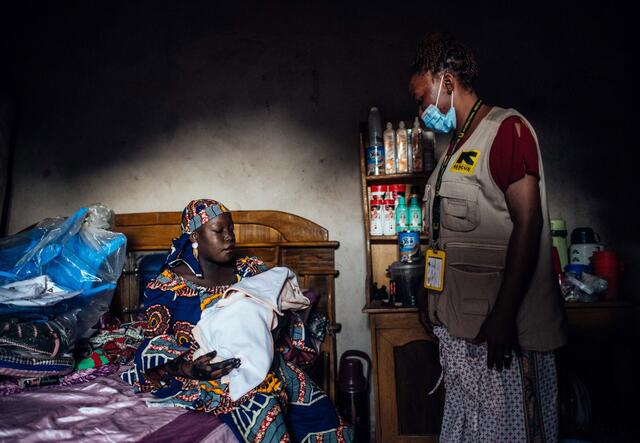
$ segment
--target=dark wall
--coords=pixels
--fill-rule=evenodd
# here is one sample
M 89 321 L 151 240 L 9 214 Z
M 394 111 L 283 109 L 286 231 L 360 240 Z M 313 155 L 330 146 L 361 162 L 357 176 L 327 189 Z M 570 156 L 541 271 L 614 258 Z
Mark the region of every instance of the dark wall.
M 417 38 L 426 30 L 451 30 L 475 50 L 481 72 L 478 90 L 487 103 L 518 108 L 533 124 L 540 138 L 549 184 L 552 215 L 565 217 L 571 226 L 590 225 L 600 232 L 605 242 L 623 252 L 631 271 L 639 260 L 637 236 L 633 235 L 630 209 L 637 200 L 635 157 L 633 152 L 635 121 L 631 105 L 637 89 L 631 69 L 634 56 L 632 12 L 611 2 L 589 10 L 582 4 L 494 2 L 476 2 L 474 7 L 446 2 L 353 3 L 232 3 L 151 1 L 123 2 L 6 5 L 3 41 L 9 50 L 11 87 L 18 91 L 22 134 L 46 134 L 62 146 L 69 137 L 83 141 L 93 162 L 108 163 L 122 155 L 135 156 L 136 140 L 158 135 L 170 139 L 177 128 L 189 120 L 204 117 L 232 120 L 247 109 L 286 110 L 290 118 L 311 130 L 325 132 L 344 146 L 357 146 L 357 122 L 365 119 L 369 106 L 379 105 L 385 119 L 407 118 L 415 114 L 415 106 L 407 92 L 407 70 Z M 59 166 L 60 173 L 73 177 L 88 165 L 76 162 Z M 343 158 L 346 162 L 357 161 L 355 152 Z
M 332 239 L 341 241 L 335 260 L 340 273 L 336 289 L 336 312 L 344 328 L 338 339 L 339 352 L 349 347 L 370 351 L 366 316 L 360 313 L 364 298 L 364 243 L 358 172 L 358 122 L 365 120 L 370 106 L 379 106 L 385 120 L 412 120 L 417 108 L 407 91 L 408 71 L 418 37 L 431 30 L 452 31 L 475 51 L 480 66 L 479 94 L 487 103 L 519 109 L 532 123 L 541 141 L 552 217 L 564 217 L 571 228 L 581 225 L 594 226 L 608 245 L 620 251 L 626 263 L 626 296 L 640 294 L 640 242 L 634 217 L 638 203 L 635 103 L 637 80 L 631 68 L 636 56 L 634 13 L 617 2 L 601 3 L 590 10 L 582 3 L 476 2 L 471 6 L 455 2 L 233 2 L 159 1 L 0 3 L 0 98 L 15 96 L 17 131 L 10 227 L 14 232 L 46 216 L 68 214 L 80 205 L 101 201 L 121 212 L 179 210 L 190 197 L 213 196 L 238 209 L 277 209 L 300 214 L 328 228 Z

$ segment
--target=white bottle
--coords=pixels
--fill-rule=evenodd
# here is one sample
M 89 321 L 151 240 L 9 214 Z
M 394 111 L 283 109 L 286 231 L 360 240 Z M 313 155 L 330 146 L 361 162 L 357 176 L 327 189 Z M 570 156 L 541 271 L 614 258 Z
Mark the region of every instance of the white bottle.
M 395 221 L 395 203 L 393 199 L 384 200 L 384 219 L 383 232 L 385 236 L 392 236 L 396 234 Z
M 383 235 L 384 231 L 384 204 L 382 200 L 372 200 L 370 210 L 370 236 L 379 236 Z
M 396 147 L 395 132 L 390 121 L 386 125 L 386 129 L 383 134 L 384 141 L 385 155 L 385 174 L 396 174 Z
M 408 173 L 407 141 L 407 131 L 405 128 L 404 120 L 399 122 L 399 127 L 396 133 L 397 166 L 396 170 L 398 174 L 399 173 Z

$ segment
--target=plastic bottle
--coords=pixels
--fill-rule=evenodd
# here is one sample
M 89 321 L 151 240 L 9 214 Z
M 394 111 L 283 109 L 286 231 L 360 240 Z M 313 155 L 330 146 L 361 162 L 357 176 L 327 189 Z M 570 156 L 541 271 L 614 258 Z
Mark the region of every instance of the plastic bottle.
M 396 135 L 393 129 L 391 122 L 386 123 L 386 129 L 383 134 L 384 144 L 385 173 L 386 174 L 396 174 Z
M 366 157 L 367 175 L 380 175 L 384 174 L 384 151 L 382 126 L 379 111 L 377 107 L 371 107 L 368 118 L 369 142 L 366 152 Z
M 406 232 L 409 230 L 408 223 L 408 209 L 405 203 L 404 197 L 399 194 L 397 198 L 396 217 L 396 233 Z
M 413 136 L 413 128 L 407 128 L 407 132 L 408 136 L 407 141 L 407 146 L 408 168 L 408 172 L 410 173 L 414 171 L 414 159 Z
M 552 244 L 557 250 L 559 257 L 561 270 L 565 269 L 565 265 L 569 264 L 568 255 L 568 250 L 567 243 L 566 239 L 567 235 L 566 223 L 564 219 L 551 219 L 550 221 Z
M 411 144 L 412 148 L 411 150 L 412 162 L 411 160 L 412 167 L 409 172 L 424 172 L 423 144 L 422 132 L 418 118 L 419 117 L 415 117 L 413 127 L 411 131 Z
M 386 236 L 391 236 L 395 235 L 395 203 L 393 199 L 384 200 L 384 215 L 383 234 Z
M 397 164 L 396 173 L 408 173 L 408 157 L 407 140 L 408 136 L 404 121 L 400 121 L 398 130 L 396 132 L 396 146 Z
M 383 146 L 383 133 L 381 119 L 379 109 L 376 107 L 372 107 L 369 112 L 368 119 L 369 141 L 369 146 Z
M 420 232 L 422 229 L 422 209 L 418 202 L 418 197 L 415 193 L 411 197 L 410 205 L 408 209 L 409 219 L 409 230 L 415 232 Z
M 383 235 L 383 225 L 384 221 L 383 216 L 383 209 L 384 205 L 382 200 L 371 200 L 370 225 L 370 236 L 378 236 Z

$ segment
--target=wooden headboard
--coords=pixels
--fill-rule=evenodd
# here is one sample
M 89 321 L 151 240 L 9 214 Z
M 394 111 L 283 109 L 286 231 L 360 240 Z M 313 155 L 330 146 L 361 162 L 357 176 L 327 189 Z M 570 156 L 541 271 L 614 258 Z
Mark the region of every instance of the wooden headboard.
M 236 249 L 239 255 L 254 255 L 263 260 L 268 267 L 283 266 L 291 268 L 296 274 L 302 288 L 312 289 L 321 296 L 317 308 L 326 314 L 329 320 L 329 332 L 322 346 L 323 370 L 321 383 L 331 398 L 335 399 L 336 353 L 335 334 L 341 328 L 335 321 L 334 280 L 338 273 L 335 267 L 334 254 L 340 243 L 328 240 L 328 230 L 302 217 L 279 211 L 234 211 L 232 215 L 236 237 Z M 127 261 L 115 295 L 112 310 L 117 315 L 126 320 L 141 309 L 138 267 L 139 257 L 148 252 L 169 251 L 172 239 L 180 235 L 181 212 L 153 212 L 147 213 L 117 214 L 114 231 L 124 233 L 127 238 Z

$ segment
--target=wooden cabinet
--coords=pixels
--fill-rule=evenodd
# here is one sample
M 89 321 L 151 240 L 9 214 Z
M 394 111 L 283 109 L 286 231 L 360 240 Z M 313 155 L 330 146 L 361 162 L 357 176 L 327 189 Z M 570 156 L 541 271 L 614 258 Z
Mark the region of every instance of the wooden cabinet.
M 425 332 L 419 321 L 417 307 L 386 307 L 379 301 L 371 300 L 370 291 L 374 282 L 381 286 L 389 287 L 388 266 L 399 259 L 397 236 L 370 236 L 370 215 L 368 186 L 375 185 L 406 184 L 414 186 L 414 191 L 421 195 L 431 171 L 422 173 L 373 176 L 366 176 L 365 149 L 366 125 L 361 125 L 360 136 L 360 167 L 363 214 L 365 228 L 367 269 L 365 306 L 363 312 L 368 313 L 372 337 L 373 392 L 375 396 L 376 442 L 436 442 L 440 427 L 444 400 L 443 386 L 432 395 L 427 395 L 437 383 L 441 373 L 437 344 Z M 426 247 L 427 237 L 421 235 L 421 249 Z
M 444 400 L 444 393 L 442 385 L 431 395 L 427 395 L 437 384 L 441 371 L 439 361 L 437 344 L 425 332 L 419 321 L 416 309 L 378 309 L 370 306 L 364 309 L 369 315 L 372 334 L 372 358 L 374 370 L 374 392 L 376 403 L 376 442 L 436 442 L 441 423 Z

